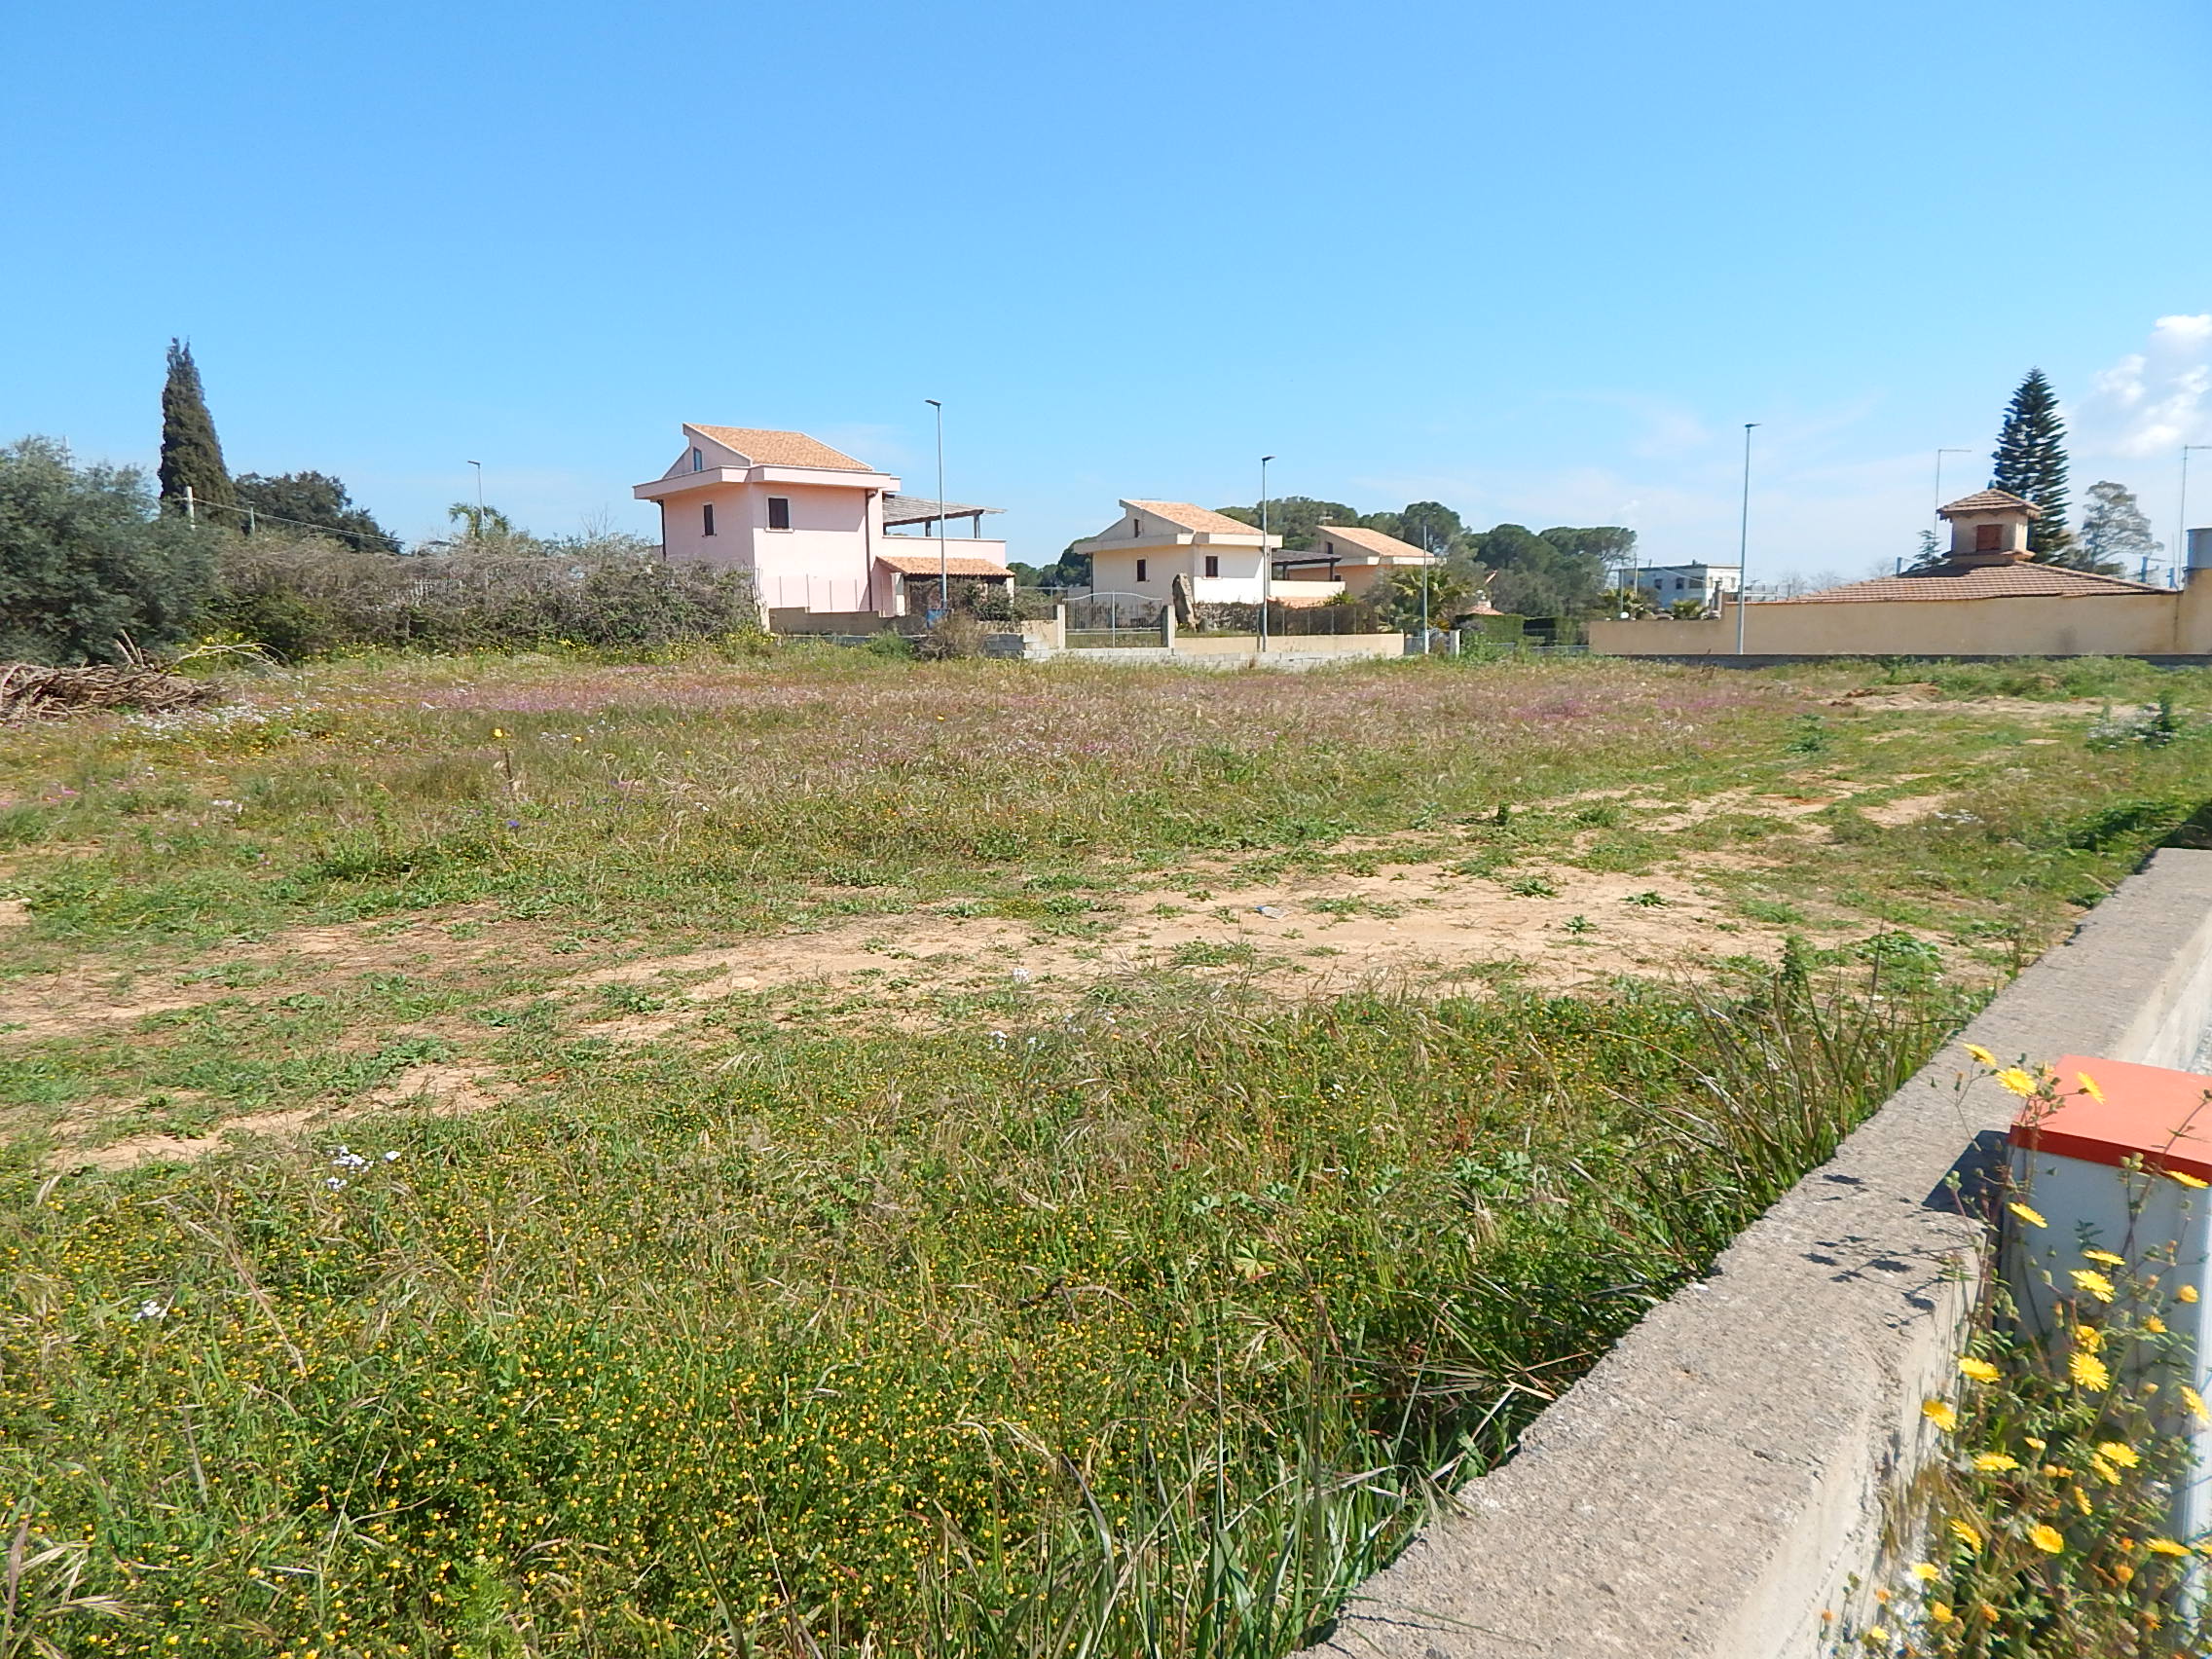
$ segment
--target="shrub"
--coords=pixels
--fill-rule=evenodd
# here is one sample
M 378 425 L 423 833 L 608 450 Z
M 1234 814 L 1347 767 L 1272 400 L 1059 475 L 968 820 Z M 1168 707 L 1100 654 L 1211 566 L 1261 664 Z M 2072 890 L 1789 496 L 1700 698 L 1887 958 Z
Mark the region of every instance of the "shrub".
M 129 653 L 123 641 L 157 649 L 189 636 L 208 588 L 214 534 L 173 516 L 160 516 L 145 476 L 135 468 L 74 464 L 67 447 L 51 439 L 30 436 L 0 450 L 0 655 L 55 663 L 124 660 Z
M 211 608 L 215 621 L 291 657 L 351 645 L 454 649 L 560 642 L 618 649 L 642 649 L 756 630 L 759 620 L 752 586 L 745 573 L 695 564 L 662 562 L 650 545 L 625 536 L 564 544 L 512 535 L 483 537 L 446 552 L 407 557 L 349 547 L 318 538 L 283 538 L 267 534 L 222 540 L 221 592 Z

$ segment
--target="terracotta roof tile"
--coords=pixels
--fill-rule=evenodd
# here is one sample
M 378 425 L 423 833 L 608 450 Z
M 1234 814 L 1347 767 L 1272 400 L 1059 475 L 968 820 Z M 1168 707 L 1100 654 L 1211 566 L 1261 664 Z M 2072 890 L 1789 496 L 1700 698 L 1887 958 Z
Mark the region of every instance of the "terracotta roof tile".
M 1123 498 L 1123 505 L 1143 510 L 1165 520 L 1181 529 L 1197 533 L 1257 536 L 1259 533 L 1256 527 L 1188 502 L 1128 498 Z
M 1938 509 L 1939 516 L 1948 517 L 1957 512 L 1978 512 L 2005 509 L 2025 509 L 2031 517 L 2040 516 L 2042 509 L 2019 496 L 1993 488 L 1981 491 L 1944 505 Z
M 1317 532 L 1375 553 L 1404 558 L 1409 556 L 1418 560 L 1426 558 L 1421 549 L 1379 531 L 1363 527 L 1321 524 L 1316 527 Z
M 947 555 L 944 562 L 944 574 L 960 577 L 1010 577 L 1012 573 L 1008 568 L 983 558 Z M 940 571 L 939 557 L 935 552 L 925 555 L 879 554 L 876 562 L 901 574 L 937 576 Z
M 837 470 L 873 471 L 869 466 L 805 434 L 796 431 L 746 428 L 689 424 L 690 428 L 746 457 L 755 463 Z
M 2001 565 L 1940 565 L 1924 571 L 1870 579 L 1790 599 L 1762 602 L 1768 604 L 1807 604 L 1886 601 L 1922 601 L 2021 597 L 2083 597 L 2122 594 L 2163 594 L 2168 590 L 2111 576 L 2098 575 L 2045 564 L 2016 563 Z

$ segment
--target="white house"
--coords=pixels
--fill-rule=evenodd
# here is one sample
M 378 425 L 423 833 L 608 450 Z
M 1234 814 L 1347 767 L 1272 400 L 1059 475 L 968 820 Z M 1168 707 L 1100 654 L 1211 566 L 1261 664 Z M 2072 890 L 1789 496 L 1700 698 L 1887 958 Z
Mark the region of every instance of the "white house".
M 1281 536 L 1271 534 L 1264 539 L 1256 527 L 1188 502 L 1124 498 L 1120 520 L 1097 535 L 1075 542 L 1069 551 L 1090 555 L 1092 590 L 1097 593 L 1127 593 L 1167 600 L 1177 575 L 1188 577 L 1193 599 L 1199 603 L 1258 603 L 1262 597 L 1264 558 L 1281 549 Z M 1270 595 L 1279 603 L 1316 604 L 1345 592 L 1342 582 L 1294 579 L 1270 584 Z
M 896 503 L 889 517 L 904 524 L 969 516 L 976 531 L 986 508 L 943 505 L 895 496 L 901 481 L 800 432 L 683 424 L 683 450 L 661 477 L 634 487 L 634 496 L 660 505 L 664 556 L 750 571 L 764 612 L 905 615 L 909 581 L 920 605 L 941 567 L 937 536 L 885 535 L 886 500 Z M 970 535 L 945 541 L 942 564 L 953 577 L 1010 583 L 1005 542 Z
M 1662 609 L 1684 601 L 1695 602 L 1701 609 L 1717 609 L 1722 594 L 1736 594 L 1742 586 L 1742 566 L 1691 563 L 1673 567 L 1640 567 L 1634 574 L 1634 586 Z

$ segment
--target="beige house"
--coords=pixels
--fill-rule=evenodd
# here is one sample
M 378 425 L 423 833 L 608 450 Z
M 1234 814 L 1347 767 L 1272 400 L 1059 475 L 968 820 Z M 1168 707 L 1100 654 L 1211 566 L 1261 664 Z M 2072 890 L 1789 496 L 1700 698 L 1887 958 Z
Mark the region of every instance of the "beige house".
M 2040 510 L 2017 496 L 1987 489 L 1939 509 L 1951 526 L 1952 543 L 1944 560 L 1923 570 L 1845 585 L 1793 599 L 1751 603 L 1741 613 L 1746 656 L 1911 656 L 2103 655 L 2190 656 L 2212 654 L 2212 569 L 2192 565 L 2187 587 L 2177 590 L 2030 562 L 2028 528 Z M 1593 621 L 1588 628 L 1592 651 L 1622 656 L 1725 656 L 1737 652 L 1738 598 L 1729 594 L 1716 620 Z
M 1365 594 L 1392 570 L 1438 566 L 1443 561 L 1412 545 L 1374 529 L 1324 524 L 1317 527 L 1313 548 L 1278 553 L 1272 564 L 1278 579 L 1327 581 L 1355 596 Z
M 1185 576 L 1196 603 L 1259 603 L 1263 591 L 1264 553 L 1280 553 L 1281 536 L 1271 534 L 1264 538 L 1257 528 L 1186 501 L 1124 498 L 1120 520 L 1095 535 L 1073 543 L 1070 551 L 1090 556 L 1092 591 L 1169 600 L 1176 577 Z M 1345 592 L 1341 582 L 1300 579 L 1268 583 L 1270 596 L 1278 603 L 1320 604 Z

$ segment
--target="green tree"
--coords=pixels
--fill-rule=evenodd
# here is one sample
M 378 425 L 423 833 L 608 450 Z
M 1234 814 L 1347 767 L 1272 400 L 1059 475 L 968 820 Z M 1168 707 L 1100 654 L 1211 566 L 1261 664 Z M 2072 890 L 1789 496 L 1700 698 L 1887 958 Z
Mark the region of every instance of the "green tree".
M 162 513 L 143 474 L 133 467 L 76 466 L 66 447 L 49 438 L 28 437 L 0 450 L 0 656 L 67 663 L 118 659 L 126 637 L 143 648 L 158 648 L 188 637 L 208 594 L 217 535 Z
M 1605 594 L 1611 586 L 1604 561 L 1592 551 L 1567 552 L 1518 524 L 1503 524 L 1471 539 L 1471 552 L 1482 570 L 1494 573 L 1488 584 L 1491 603 L 1502 611 L 1528 616 L 1582 616 L 1600 613 L 1605 608 Z
M 1405 542 L 1448 558 L 1464 552 L 1469 535 L 1458 512 L 1435 500 L 1407 503 L 1398 513 L 1377 513 L 1362 521 L 1367 527 L 1381 530 Z
M 1282 537 L 1281 544 L 1284 550 L 1309 550 L 1315 544 L 1317 527 L 1324 523 L 1361 525 L 1361 517 L 1347 504 L 1296 496 L 1270 498 L 1267 515 L 1269 535 Z M 1256 528 L 1262 520 L 1258 507 L 1232 506 L 1215 509 L 1227 516 Z
M 1385 625 L 1408 632 L 1419 629 L 1423 610 L 1423 571 L 1417 568 L 1400 567 L 1389 570 L 1368 594 L 1380 618 Z M 1461 615 L 1472 610 L 1479 594 L 1464 571 L 1449 567 L 1430 567 L 1426 573 L 1427 614 L 1431 627 L 1448 628 Z
M 449 522 L 465 525 L 468 538 L 475 541 L 513 536 L 516 533 L 512 522 L 498 509 L 471 502 L 454 502 L 448 509 Z
M 221 510 L 236 505 L 236 497 L 190 347 L 172 338 L 167 354 L 167 372 L 162 398 L 163 424 L 159 472 L 161 501 L 171 510 L 183 513 L 188 497 L 197 508 L 211 509 L 210 525 L 226 525 L 234 515 Z
M 1936 531 L 1932 528 L 1925 528 L 1919 534 L 1917 550 L 1907 570 L 1916 571 L 1929 570 L 1946 562 L 1948 554 Z
M 2065 428 L 2051 386 L 2039 367 L 2030 369 L 2009 403 L 1995 452 L 1991 487 L 2022 497 L 2042 510 L 2030 528 L 2029 546 L 2038 561 L 2062 564 L 2072 542 L 2068 520 L 2067 460 L 2064 448 Z
M 2113 481 L 2098 481 L 2087 489 L 2082 531 L 2072 550 L 2060 562 L 2077 569 L 2103 574 L 2140 573 L 2162 552 L 2162 544 L 2152 535 L 2152 528 L 2133 492 Z
M 378 523 L 368 511 L 353 504 L 345 486 L 338 478 L 312 470 L 272 476 L 249 473 L 235 479 L 235 492 L 241 524 L 268 520 L 288 533 L 321 532 L 357 547 L 392 553 L 401 552 L 399 540 Z

